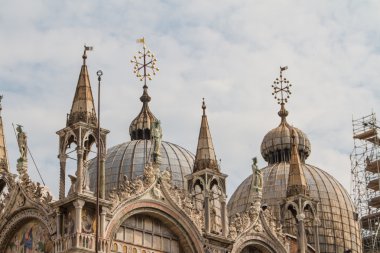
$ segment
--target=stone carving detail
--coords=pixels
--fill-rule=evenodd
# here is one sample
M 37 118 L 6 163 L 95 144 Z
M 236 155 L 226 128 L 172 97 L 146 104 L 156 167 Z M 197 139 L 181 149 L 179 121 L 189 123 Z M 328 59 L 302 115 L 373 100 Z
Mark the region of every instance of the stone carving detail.
M 52 207 L 50 205 L 53 199 L 52 195 L 50 193 L 46 187 L 42 186 L 39 182 L 35 183 L 29 179 L 25 181 L 21 181 L 18 183 L 20 187 L 23 191 L 26 197 L 32 201 L 42 205 L 49 213 L 53 211 Z
M 91 213 L 92 212 L 86 209 L 83 209 L 82 212 L 82 232 L 87 233 L 93 233 L 95 230 L 95 222 L 94 215 Z
M 200 231 L 204 230 L 204 217 L 203 212 L 197 210 L 189 193 L 185 190 L 179 188 L 171 184 L 171 173 L 168 169 L 162 172 L 156 167 L 151 164 L 147 164 L 144 170 L 144 173 L 142 177 L 138 177 L 133 180 L 129 180 L 125 174 L 123 180 L 119 187 L 112 190 L 109 194 L 109 200 L 113 203 L 113 207 L 116 207 L 119 203 L 129 199 L 131 199 L 143 193 L 151 187 L 151 193 L 154 198 L 160 200 L 164 200 L 164 191 L 173 202 L 189 217 Z
M 109 199 L 113 202 L 113 206 L 115 206 L 119 203 L 132 197 L 139 195 L 152 185 L 156 181 L 157 177 L 160 173 L 159 168 L 154 168 L 151 163 L 145 166 L 143 177 L 138 177 L 133 180 L 129 180 L 125 174 L 123 179 L 118 188 L 114 188 L 109 194 Z
M 263 225 L 260 219 L 261 214 L 262 214 L 272 234 L 278 239 L 285 245 L 287 242 L 286 237 L 282 230 L 282 226 L 278 223 L 271 210 L 269 207 L 264 210 L 261 209 L 261 202 L 258 198 L 255 202 L 251 203 L 250 207 L 244 212 L 235 214 L 231 219 L 229 227 L 229 233 L 228 237 L 234 240 L 241 235 L 249 231 L 249 232 L 258 233 L 263 231 Z
M 267 209 L 263 211 L 264 217 L 272 232 L 284 245 L 287 243 L 286 237 L 282 230 L 282 225 L 278 223 L 271 210 L 269 206 Z
M 201 233 L 204 229 L 204 217 L 203 212 L 198 210 L 193 202 L 191 195 L 185 190 L 172 185 L 171 184 L 171 173 L 167 170 L 161 173 L 161 180 L 162 184 L 166 190 L 171 199 L 175 202 L 177 206 L 185 212 L 185 213 L 193 222 Z
M 228 237 L 232 239 L 236 239 L 238 236 L 251 229 L 256 232 L 262 232 L 263 230 L 262 225 L 260 220 L 261 204 L 261 200 L 257 199 L 255 202 L 251 203 L 250 207 L 244 212 L 235 214 L 231 219 L 230 221 L 229 228 L 229 233 Z

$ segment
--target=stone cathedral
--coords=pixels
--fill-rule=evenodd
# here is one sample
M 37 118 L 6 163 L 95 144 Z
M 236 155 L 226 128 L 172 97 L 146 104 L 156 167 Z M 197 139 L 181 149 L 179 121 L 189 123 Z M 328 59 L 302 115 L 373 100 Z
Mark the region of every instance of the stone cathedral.
M 155 57 L 144 45 L 143 50 L 132 61 L 136 75 L 144 83 L 141 101 L 142 107 L 136 118 L 131 121 L 129 129 L 130 139 L 113 147 L 107 147 L 107 135 L 111 132 L 99 126 L 98 115 L 94 102 L 86 61 L 89 48 L 85 47 L 82 64 L 70 112 L 67 116 L 62 115 L 62 121 L 67 121 L 58 132 L 58 157 L 56 169 L 59 196 L 53 197 L 47 188 L 31 180 L 28 173 L 28 159 L 27 132 L 22 126 L 17 126 L 17 138 L 20 154 L 17 161 L 9 161 L 0 106 L 0 253 L 66 253 L 70 252 L 177 253 L 299 253 L 313 252 L 334 253 L 362 252 L 360 228 L 355 209 L 348 193 L 338 181 L 322 169 L 307 163 L 307 159 L 311 152 L 311 144 L 304 132 L 288 123 L 286 106 L 290 92 L 290 82 L 283 76 L 286 67 L 280 68 L 280 76 L 273 82 L 274 94 L 279 106 L 279 125 L 265 135 L 261 144 L 261 153 L 268 166 L 258 169 L 257 158 L 253 159 L 252 168 L 236 168 L 236 170 L 249 170 L 253 173 L 243 181 L 228 200 L 226 193 L 227 177 L 217 159 L 207 115 L 206 102 L 202 102 L 200 109 L 200 128 L 197 149 L 193 152 L 173 143 L 164 140 L 160 122 L 151 110 L 147 83 L 158 70 Z M 68 160 L 74 157 L 75 175 L 68 175 Z M 91 157 L 91 149 L 97 151 L 97 157 Z M 97 79 L 101 82 L 101 72 Z

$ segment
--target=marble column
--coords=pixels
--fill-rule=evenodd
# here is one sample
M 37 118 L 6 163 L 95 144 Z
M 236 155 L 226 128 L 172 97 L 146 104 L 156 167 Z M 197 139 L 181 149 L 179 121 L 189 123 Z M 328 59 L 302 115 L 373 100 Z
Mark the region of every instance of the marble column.
M 58 158 L 59 158 L 60 162 L 60 175 L 59 192 L 59 199 L 63 199 L 65 196 L 65 187 L 66 169 L 66 165 L 67 155 L 65 154 L 60 154 Z
M 83 161 L 84 149 L 81 147 L 77 147 L 77 181 L 77 185 L 76 189 L 78 193 L 82 193 L 83 191 Z
M 85 201 L 83 200 L 77 200 L 73 202 L 73 204 L 75 208 L 76 213 L 75 218 L 75 229 L 76 233 L 81 233 L 82 227 L 82 209 L 85 203 Z
M 298 240 L 298 252 L 301 253 L 306 253 L 306 239 L 304 221 L 305 217 L 304 213 L 303 213 L 296 215 L 296 218 L 298 222 L 298 237 L 299 235 L 297 242 Z

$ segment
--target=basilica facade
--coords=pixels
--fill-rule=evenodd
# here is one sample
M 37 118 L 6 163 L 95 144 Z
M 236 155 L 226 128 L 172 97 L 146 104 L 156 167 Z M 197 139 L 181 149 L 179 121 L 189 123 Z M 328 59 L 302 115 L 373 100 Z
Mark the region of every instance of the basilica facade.
M 304 133 L 287 122 L 288 112 L 285 107 L 289 90 L 289 82 L 283 75 L 286 68 L 281 68 L 280 75 L 274 83 L 275 94 L 280 106 L 280 124 L 266 134 L 261 145 L 261 154 L 269 166 L 259 169 L 255 158 L 252 163 L 252 174 L 241 183 L 228 201 L 226 194 L 227 177 L 217 160 L 207 116 L 205 100 L 201 104 L 199 137 L 195 154 L 179 145 L 163 140 L 160 122 L 150 110 L 147 81 L 151 76 L 148 72 L 157 70 L 154 57 L 144 45 L 140 56 L 133 59 L 136 75 L 143 81 L 142 108 L 130 125 L 130 140 L 108 149 L 106 140 L 109 133 L 107 129 L 100 128 L 88 73 L 86 47 L 73 102 L 64 127 L 57 132 L 59 149 L 57 165 L 57 177 L 59 196 L 55 199 L 45 187 L 31 180 L 28 173 L 27 135 L 20 125 L 16 130 L 20 153 L 15 170 L 8 158 L 1 114 L 0 121 L 0 252 L 13 253 L 121 252 L 126 253 L 250 253 L 362 252 L 360 229 L 357 214 L 348 193 L 339 182 L 321 168 L 305 163 L 311 151 L 311 143 Z M 76 154 L 75 175 L 67 175 L 68 158 Z M 97 158 L 90 158 L 91 148 L 97 150 Z M 69 178 L 71 187 L 66 187 Z M 98 72 L 99 83 L 102 77 Z

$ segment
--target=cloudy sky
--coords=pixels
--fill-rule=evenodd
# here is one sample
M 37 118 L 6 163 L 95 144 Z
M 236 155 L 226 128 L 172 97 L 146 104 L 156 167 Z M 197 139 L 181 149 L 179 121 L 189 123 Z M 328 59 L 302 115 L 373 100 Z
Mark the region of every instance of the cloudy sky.
M 150 49 L 157 55 L 160 72 L 149 84 L 149 92 L 152 98 L 151 109 L 162 122 L 165 140 L 176 143 L 195 153 L 201 115 L 201 98 L 206 97 L 208 118 L 217 155 L 222 161 L 222 171 L 228 174 L 228 195 L 250 174 L 251 157 L 258 156 L 260 168 L 266 165 L 260 154 L 260 144 L 265 134 L 279 124 L 278 106 L 272 96 L 271 84 L 279 74 L 279 66 L 290 66 L 285 75 L 291 81 L 293 93 L 287 105 L 289 113 L 288 122 L 304 131 L 312 142 L 312 152 L 308 162 L 325 170 L 334 176 L 349 190 L 350 186 L 350 153 L 353 147 L 351 120 L 378 111 L 380 102 L 380 29 L 380 1 L 305 1 L 199 0 L 189 1 L 165 0 L 123 1 L 119 0 L 95 1 L 0 0 L 0 93 L 4 95 L 2 112 L 12 172 L 16 172 L 17 146 L 11 123 L 23 124 L 29 137 L 29 146 L 48 186 L 57 197 L 58 190 L 58 138 L 55 132 L 65 126 L 66 114 L 70 109 L 81 64 L 84 43 L 95 47 L 88 55 L 88 63 L 92 84 L 96 88 L 96 71 L 101 68 L 104 73 L 102 95 L 102 126 L 112 131 L 107 138 L 109 147 L 129 140 L 128 126 L 141 107 L 142 84 L 133 75 L 130 60 L 141 47 L 135 40 L 144 36 Z M 29 171 L 34 180 L 39 180 L 35 168 L 30 164 Z

